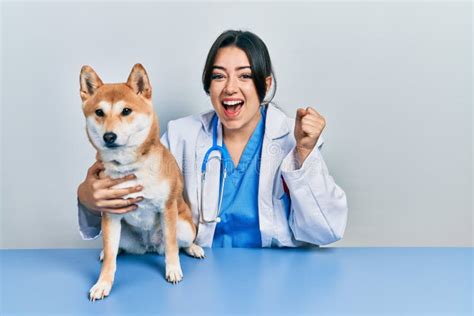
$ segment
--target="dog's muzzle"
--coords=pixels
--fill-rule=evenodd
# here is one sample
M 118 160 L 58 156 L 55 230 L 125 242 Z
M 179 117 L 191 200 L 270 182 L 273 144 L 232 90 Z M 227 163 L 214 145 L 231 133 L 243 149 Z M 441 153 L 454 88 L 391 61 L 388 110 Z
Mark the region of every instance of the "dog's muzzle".
M 108 132 L 103 135 L 103 139 L 105 143 L 106 147 L 116 147 L 118 146 L 115 142 L 117 138 L 117 136 L 115 133 L 111 132 Z

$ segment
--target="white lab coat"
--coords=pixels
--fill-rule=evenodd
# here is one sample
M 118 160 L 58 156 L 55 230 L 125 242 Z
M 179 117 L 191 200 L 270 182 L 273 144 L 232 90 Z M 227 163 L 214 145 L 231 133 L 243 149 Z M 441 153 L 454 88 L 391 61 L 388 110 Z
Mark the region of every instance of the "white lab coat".
M 265 132 L 262 148 L 258 194 L 258 202 L 259 222 L 263 247 L 293 247 L 307 244 L 326 245 L 342 238 L 346 225 L 348 208 L 345 193 L 334 181 L 329 173 L 320 151 L 324 140 L 320 137 L 316 146 L 299 169 L 295 156 L 294 119 L 290 119 L 279 109 L 269 104 L 266 115 Z M 201 190 L 201 167 L 204 156 L 212 144 L 212 130 L 211 121 L 215 111 L 210 111 L 203 114 L 186 117 L 169 122 L 166 133 L 162 136 L 161 141 L 175 157 L 183 173 L 185 185 L 185 193 L 192 209 L 194 223 L 199 222 L 199 206 Z M 217 206 L 217 199 L 219 184 L 220 165 L 216 159 L 211 160 L 207 168 L 204 199 L 206 210 Z M 79 203 L 79 226 L 84 239 L 96 238 L 100 232 L 100 221 Z M 198 232 L 196 243 L 204 247 L 211 247 L 216 223 L 207 224 L 199 223 Z M 222 127 L 218 121 L 218 144 L 222 145 Z M 289 196 L 285 193 L 283 179 L 289 189 Z M 215 150 L 211 156 L 219 155 Z

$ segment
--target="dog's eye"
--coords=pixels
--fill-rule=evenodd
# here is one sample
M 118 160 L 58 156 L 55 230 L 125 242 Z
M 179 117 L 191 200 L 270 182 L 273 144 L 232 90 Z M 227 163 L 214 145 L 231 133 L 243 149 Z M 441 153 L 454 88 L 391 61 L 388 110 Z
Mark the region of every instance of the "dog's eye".
M 124 108 L 122 111 L 122 115 L 125 116 L 129 115 L 132 111 L 130 108 Z
M 97 116 L 102 117 L 104 116 L 104 114 L 103 110 L 99 109 L 98 108 L 95 112 Z

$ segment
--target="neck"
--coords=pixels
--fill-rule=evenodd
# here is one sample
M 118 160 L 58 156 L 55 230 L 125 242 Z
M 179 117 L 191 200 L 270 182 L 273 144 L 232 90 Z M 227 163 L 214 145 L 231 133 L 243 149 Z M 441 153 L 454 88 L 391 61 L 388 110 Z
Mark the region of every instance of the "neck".
M 227 129 L 223 124 L 223 134 L 224 142 L 227 144 L 231 143 L 238 144 L 238 143 L 242 144 L 242 143 L 246 144 L 249 140 L 257 125 L 261 117 L 261 113 L 259 109 L 257 114 L 247 123 L 238 129 Z

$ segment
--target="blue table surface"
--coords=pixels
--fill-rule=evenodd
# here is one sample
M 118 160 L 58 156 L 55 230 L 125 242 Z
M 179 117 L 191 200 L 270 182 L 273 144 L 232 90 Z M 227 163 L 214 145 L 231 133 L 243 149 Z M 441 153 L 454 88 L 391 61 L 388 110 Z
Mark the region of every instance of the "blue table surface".
M 125 314 L 182 315 L 463 315 L 473 315 L 473 248 L 315 248 L 309 249 L 206 249 L 206 258 L 202 260 L 196 259 L 180 254 L 184 278 L 177 286 L 167 283 L 164 278 L 164 257 L 155 254 L 137 255 L 124 254 L 118 256 L 118 267 L 111 295 L 102 301 L 91 302 L 87 299 L 89 288 L 95 283 L 100 270 L 99 249 L 9 250 L 0 250 L 1 286 L 0 315 L 20 314 L 43 315 L 57 314 L 78 315 L 104 314 L 111 315 Z

